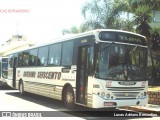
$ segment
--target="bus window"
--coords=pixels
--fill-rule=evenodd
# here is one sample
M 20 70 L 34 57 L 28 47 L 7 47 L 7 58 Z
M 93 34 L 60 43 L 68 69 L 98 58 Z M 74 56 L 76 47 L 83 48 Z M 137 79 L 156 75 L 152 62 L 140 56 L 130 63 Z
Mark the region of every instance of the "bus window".
M 22 58 L 22 53 L 20 53 L 22 52 L 18 53 L 18 64 L 19 68 L 21 66 L 23 66 L 22 63 L 23 59 Z
M 29 66 L 29 55 L 30 57 L 29 51 L 26 51 L 22 52 L 22 62 L 21 66 Z
M 39 66 L 46 66 L 47 65 L 47 59 L 48 59 L 48 46 L 43 47 L 39 48 L 39 52 L 38 52 L 38 59 L 40 59 L 38 60 L 38 64 Z M 39 60 L 41 60 L 39 61 Z
M 1 77 L 7 79 L 8 69 L 8 58 L 0 58 L 0 79 Z M 2 79 L 1 78 L 1 80 L 2 80 Z
M 48 65 L 53 65 L 57 66 L 60 65 L 61 59 L 61 54 L 62 44 L 57 44 L 53 45 L 50 45 L 49 54 Z
M 14 58 L 13 60 L 13 54 L 9 55 L 9 62 L 8 67 L 11 68 L 13 67 L 13 62 Z
M 38 49 L 34 49 L 30 50 L 30 55 L 29 66 L 36 66 L 37 64 L 37 59 Z
M 71 65 L 72 63 L 73 49 L 73 41 L 69 41 L 71 42 L 67 42 L 63 44 L 63 48 L 62 57 L 62 65 Z

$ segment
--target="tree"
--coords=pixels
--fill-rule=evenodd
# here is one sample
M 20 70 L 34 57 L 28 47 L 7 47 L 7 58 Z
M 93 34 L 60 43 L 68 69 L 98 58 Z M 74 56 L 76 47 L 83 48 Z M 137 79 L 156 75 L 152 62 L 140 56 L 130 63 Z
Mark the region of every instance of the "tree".
M 63 35 L 68 34 L 75 34 L 79 33 L 79 28 L 75 27 L 77 26 L 73 26 L 69 29 L 63 29 L 62 32 Z
M 108 2 L 105 0 L 90 0 L 92 1 L 88 2 L 83 6 L 82 11 L 82 15 L 84 16 L 85 20 L 85 24 L 88 30 L 100 28 L 104 28 L 104 22 L 107 14 L 110 8 L 111 4 L 111 3 L 109 0 Z
M 151 33 L 152 29 L 149 23 L 151 22 L 152 18 L 152 14 L 153 6 L 151 5 L 155 5 L 150 3 L 149 3 L 143 0 L 139 1 L 138 0 L 137 4 L 135 3 L 133 3 L 133 8 L 137 8 L 132 10 L 136 10 L 134 12 L 134 18 L 135 18 L 134 22 L 136 26 L 136 31 L 141 34 L 145 36 L 146 36 L 148 46 L 149 50 L 149 54 L 151 62 L 151 67 L 149 67 L 149 75 L 152 79 L 151 78 L 153 85 L 157 85 L 158 83 L 158 78 L 159 80 L 158 76 L 160 76 L 156 73 L 158 73 L 154 60 L 153 56 L 153 52 L 152 49 L 155 48 L 155 44 L 153 44 L 153 40 L 151 39 L 155 38 L 155 36 L 152 32 Z
M 151 33 L 151 44 L 152 42 L 151 47 L 154 52 L 155 50 L 158 55 L 160 48 L 160 28 L 152 28 Z
M 71 32 L 67 29 L 63 29 L 62 32 L 63 35 L 68 34 Z
M 79 31 L 77 27 L 75 26 L 73 26 L 72 28 L 71 26 L 70 33 L 74 33 L 75 34 L 79 33 Z
M 151 27 L 149 24 L 151 22 L 152 18 L 151 9 L 150 10 L 149 6 L 145 5 L 141 6 L 138 6 L 134 13 L 134 18 L 135 18 L 134 20 L 136 27 L 137 32 L 147 37 L 148 38 L 150 37 L 150 33 Z
M 157 85 L 160 84 L 160 81 L 159 82 L 158 80 L 160 80 L 160 53 L 159 54 L 160 46 L 160 28 L 152 28 L 151 33 L 151 44 L 152 42 L 151 47 L 153 55 L 154 65 L 155 63 L 155 71 L 156 71 L 155 75 L 157 79 L 157 84 Z M 152 71 L 151 74 L 154 70 L 152 68 L 151 71 Z
M 136 28 L 136 32 L 146 36 L 149 49 L 150 56 L 152 65 L 152 76 L 154 77 L 155 83 L 155 85 L 157 80 L 156 75 L 156 70 L 153 59 L 152 50 L 150 50 L 156 48 L 156 46 L 150 46 L 156 41 L 151 40 L 153 36 L 151 32 L 152 29 L 149 23 L 151 22 L 152 18 L 152 14 L 153 14 L 155 10 L 160 10 L 160 0 L 113 0 L 109 2 L 106 0 L 92 0 L 92 2 L 86 4 L 82 10 L 82 13 L 86 19 L 86 23 L 87 23 L 89 29 L 102 28 L 109 28 L 126 30 L 130 31 L 134 31 L 134 28 Z M 121 13 L 124 12 L 131 13 L 134 15 L 134 19 L 122 20 L 121 17 Z
M 133 23 L 131 22 L 127 19 L 121 19 L 122 13 L 122 12 L 127 11 L 131 10 L 130 9 L 128 2 L 128 0 L 113 0 L 109 1 L 105 0 L 93 0 L 88 3 L 85 4 L 82 9 L 82 14 L 84 17 L 86 21 L 85 22 L 86 27 L 88 30 L 100 28 L 117 29 L 125 30 L 130 31 L 134 31 Z

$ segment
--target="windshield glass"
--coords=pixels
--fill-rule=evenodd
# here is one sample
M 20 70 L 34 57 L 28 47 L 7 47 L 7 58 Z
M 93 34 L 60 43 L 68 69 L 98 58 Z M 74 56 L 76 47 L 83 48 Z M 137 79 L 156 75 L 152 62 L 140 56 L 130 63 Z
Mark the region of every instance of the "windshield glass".
M 96 68 L 96 72 L 95 77 L 102 79 L 109 80 L 146 80 L 146 76 L 147 60 L 147 50 L 148 49 L 137 46 L 129 45 L 125 45 L 117 44 L 115 43 L 108 46 L 108 44 L 106 43 L 100 43 L 99 46 L 97 56 Z

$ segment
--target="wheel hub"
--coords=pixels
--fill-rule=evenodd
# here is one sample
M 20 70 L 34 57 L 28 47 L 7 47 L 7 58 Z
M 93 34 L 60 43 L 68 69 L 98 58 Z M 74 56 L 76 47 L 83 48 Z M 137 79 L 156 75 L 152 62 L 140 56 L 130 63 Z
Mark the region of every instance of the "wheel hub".
M 71 103 L 73 101 L 73 97 L 71 93 L 69 91 L 66 96 L 67 103 Z

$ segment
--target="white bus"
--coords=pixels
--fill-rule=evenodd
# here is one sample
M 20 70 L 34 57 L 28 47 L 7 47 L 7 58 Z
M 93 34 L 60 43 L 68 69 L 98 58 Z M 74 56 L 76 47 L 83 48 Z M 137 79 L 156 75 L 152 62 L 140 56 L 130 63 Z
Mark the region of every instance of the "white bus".
M 147 48 L 146 41 L 145 37 L 134 33 L 118 30 L 103 29 L 99 29 L 76 35 L 66 38 L 62 38 L 55 41 L 41 45 L 34 46 L 28 49 L 22 50 L 9 55 L 8 82 L 9 85 L 16 89 L 19 89 L 20 93 L 28 92 L 52 98 L 62 100 L 67 108 L 72 108 L 76 104 L 81 105 L 92 108 L 101 108 L 112 107 L 142 105 L 146 105 L 148 102 L 148 94 L 147 96 L 148 83 L 146 75 L 147 65 Z
M 7 80 L 6 82 L 7 77 L 8 65 L 8 58 L 6 57 L 0 57 L 0 85 L 7 85 Z

